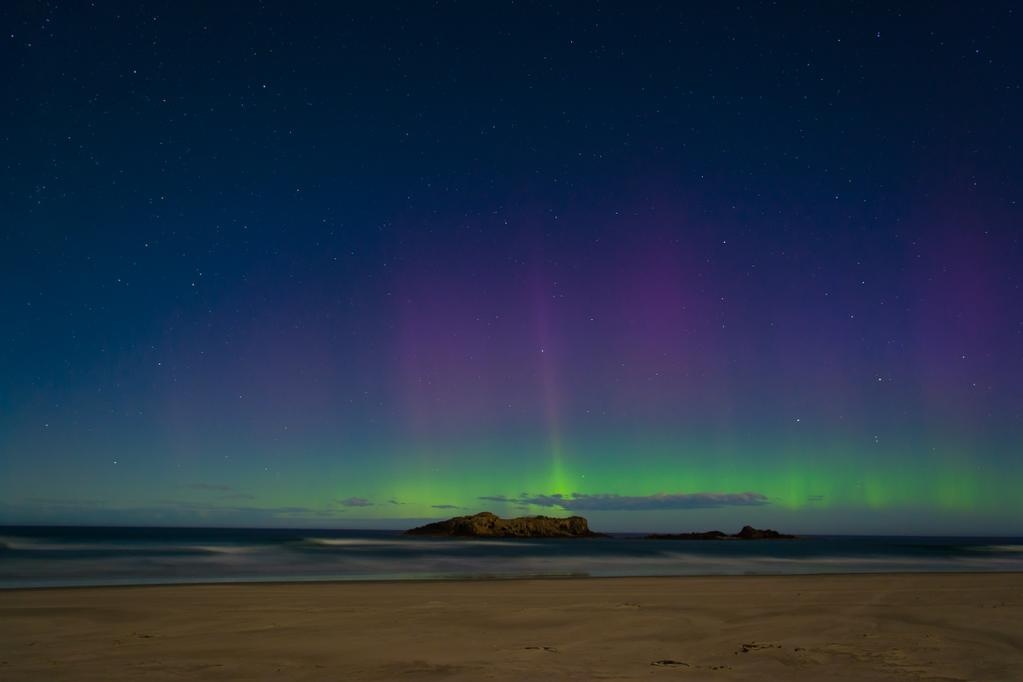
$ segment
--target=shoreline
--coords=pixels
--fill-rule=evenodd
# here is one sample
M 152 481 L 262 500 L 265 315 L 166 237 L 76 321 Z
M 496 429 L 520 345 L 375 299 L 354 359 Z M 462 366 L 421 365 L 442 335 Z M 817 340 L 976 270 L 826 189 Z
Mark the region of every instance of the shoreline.
M 945 571 L 863 571 L 787 573 L 697 574 L 623 575 L 510 575 L 505 577 L 488 575 L 478 577 L 366 578 L 341 579 L 337 578 L 268 580 L 264 579 L 244 580 L 200 580 L 193 582 L 170 582 L 23 586 L 9 587 L 0 586 L 0 594 L 27 591 L 90 590 L 230 586 L 249 587 L 264 586 L 341 585 L 373 585 L 485 583 L 491 582 L 496 583 L 531 581 L 539 582 L 645 580 L 755 579 L 792 579 L 822 577 L 840 577 L 875 576 L 879 577 L 912 576 L 984 576 L 988 575 L 999 576 L 1023 575 L 1023 571 L 1001 570 L 982 571 L 974 570 L 949 570 Z
M 673 671 L 711 680 L 896 680 L 900 679 L 1023 680 L 1023 573 L 951 573 L 887 573 L 466 580 L 188 584 L 16 589 L 0 591 L 0 677 L 6 680 L 253 679 L 475 680 L 568 679 L 647 679 Z

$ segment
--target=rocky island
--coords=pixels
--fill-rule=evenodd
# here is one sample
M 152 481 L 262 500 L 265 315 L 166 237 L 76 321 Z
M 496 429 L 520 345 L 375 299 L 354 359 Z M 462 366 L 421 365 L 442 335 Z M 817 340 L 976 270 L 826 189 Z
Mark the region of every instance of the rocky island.
M 411 529 L 405 532 L 405 535 L 491 538 L 500 537 L 531 538 L 540 537 L 563 538 L 604 537 L 602 534 L 591 531 L 585 518 L 577 516 L 562 518 L 542 516 L 523 517 L 504 519 L 490 512 L 482 512 L 469 516 L 461 516 Z
M 784 534 L 772 529 L 757 529 L 747 525 L 734 535 L 729 535 L 721 531 L 716 530 L 703 532 L 696 532 L 672 534 L 652 534 L 645 536 L 645 539 L 674 540 L 750 540 L 773 539 L 796 539 L 795 535 Z

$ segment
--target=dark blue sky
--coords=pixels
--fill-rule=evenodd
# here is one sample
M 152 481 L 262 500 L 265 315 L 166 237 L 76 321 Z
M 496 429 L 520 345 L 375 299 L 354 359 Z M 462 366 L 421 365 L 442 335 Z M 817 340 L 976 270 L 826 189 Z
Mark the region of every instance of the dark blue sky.
M 357 7 L 339 3 L 13 3 L 0 8 L 0 173 L 0 522 L 51 521 L 382 525 L 510 500 L 500 513 L 592 508 L 604 527 L 675 528 L 764 517 L 795 529 L 916 530 L 1007 531 L 1018 525 L 1023 435 L 1023 328 L 1020 119 L 1022 97 L 1019 11 L 1010 3 L 906 5 L 748 3 L 699 7 L 649 3 L 410 3 Z

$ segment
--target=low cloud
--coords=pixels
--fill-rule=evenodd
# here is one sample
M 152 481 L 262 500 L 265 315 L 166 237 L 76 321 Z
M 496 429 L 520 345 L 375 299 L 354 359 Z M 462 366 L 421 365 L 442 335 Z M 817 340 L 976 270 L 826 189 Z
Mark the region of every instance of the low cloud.
M 233 492 L 235 489 L 231 486 L 219 484 L 199 483 L 194 483 L 187 486 L 190 489 L 215 492 Z
M 46 498 L 29 498 L 24 501 L 30 505 L 43 505 L 53 507 L 106 507 L 110 506 L 108 501 L 92 499 L 68 499 Z
M 592 494 L 574 493 L 568 496 L 559 494 L 543 495 L 535 495 L 523 494 L 516 498 L 500 495 L 479 497 L 480 500 L 522 505 L 530 505 L 544 507 L 557 507 L 572 511 L 630 511 L 695 509 L 737 506 L 762 506 L 770 503 L 768 497 L 762 494 L 753 492 L 731 493 L 720 493 L 700 492 L 698 493 L 659 493 L 643 496 L 625 496 L 614 494 Z
M 296 506 L 260 507 L 214 502 L 199 502 L 192 500 L 158 499 L 145 502 L 127 501 L 119 504 L 103 501 L 69 499 L 63 500 L 38 498 L 25 500 L 17 504 L 6 504 L 0 500 L 0 522 L 56 523 L 69 517 L 85 519 L 90 523 L 116 525 L 129 519 L 133 523 L 200 525 L 220 524 L 235 525 L 276 525 L 299 522 L 328 522 L 341 516 L 345 509 L 337 508 L 319 508 Z
M 186 486 L 188 489 L 200 491 L 208 493 L 217 493 L 211 496 L 223 501 L 249 501 L 257 499 L 255 495 L 242 492 L 234 486 L 222 484 L 200 483 L 194 483 Z
M 461 507 L 455 505 L 445 504 L 441 504 L 437 505 L 431 505 L 432 508 L 439 509 L 461 509 Z
M 374 503 L 365 498 L 357 497 L 352 497 L 337 501 L 338 503 L 346 507 L 364 507 L 373 506 Z

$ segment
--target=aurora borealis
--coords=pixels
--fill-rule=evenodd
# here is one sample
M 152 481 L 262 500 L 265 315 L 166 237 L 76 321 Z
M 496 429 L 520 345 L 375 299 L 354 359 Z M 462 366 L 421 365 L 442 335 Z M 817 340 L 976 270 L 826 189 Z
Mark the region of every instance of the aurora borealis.
M 407 4 L 361 9 L 330 3 L 217 4 L 97 2 L 95 6 L 42 3 L 4 7 L 0 273 L 0 523 L 64 523 L 382 527 L 469 512 L 583 514 L 600 530 L 728 530 L 753 522 L 795 532 L 878 533 L 1019 533 L 1023 519 L 1023 249 L 1019 13 L 1009 4 L 820 8 L 763 4 L 702 8 L 667 5 Z

